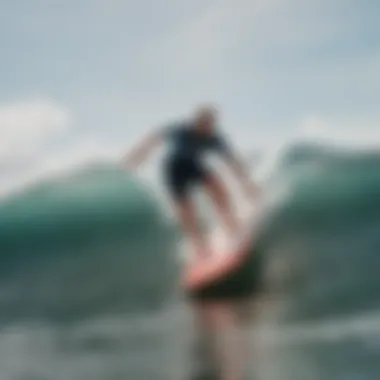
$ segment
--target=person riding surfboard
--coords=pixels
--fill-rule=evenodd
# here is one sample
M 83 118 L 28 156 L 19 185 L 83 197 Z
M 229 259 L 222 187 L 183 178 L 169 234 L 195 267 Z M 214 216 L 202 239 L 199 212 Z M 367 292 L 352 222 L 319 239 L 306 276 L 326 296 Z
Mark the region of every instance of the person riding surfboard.
M 130 169 L 135 168 L 145 160 L 155 147 L 165 140 L 169 140 L 172 144 L 172 148 L 165 158 L 163 168 L 163 175 L 166 187 L 174 204 L 180 224 L 185 232 L 190 238 L 198 254 L 204 256 L 209 250 L 204 236 L 197 222 L 197 212 L 191 197 L 193 188 L 198 185 L 209 195 L 224 225 L 231 237 L 235 236 L 239 229 L 239 223 L 230 201 L 225 184 L 214 171 L 208 167 L 204 161 L 205 154 L 209 152 L 215 152 L 222 156 L 239 181 L 246 195 L 251 198 L 255 197 L 258 193 L 258 188 L 249 178 L 248 171 L 242 161 L 235 155 L 217 126 L 217 111 L 214 107 L 205 105 L 196 109 L 192 118 L 159 129 L 150 134 L 128 154 L 124 159 L 125 166 Z

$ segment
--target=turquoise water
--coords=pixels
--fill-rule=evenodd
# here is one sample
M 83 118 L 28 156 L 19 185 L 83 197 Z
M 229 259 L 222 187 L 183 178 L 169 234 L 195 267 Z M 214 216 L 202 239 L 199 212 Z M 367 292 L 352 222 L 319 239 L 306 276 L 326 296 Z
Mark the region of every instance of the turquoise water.
M 156 307 L 173 287 L 175 272 L 168 263 L 173 259 L 173 232 L 163 220 L 163 216 L 145 188 L 119 170 L 111 167 L 101 167 L 88 171 L 79 172 L 55 181 L 43 183 L 2 203 L 0 207 L 0 269 L 3 292 L 0 302 L 0 318 L 12 321 L 33 318 L 44 318 L 62 321 L 117 312 L 145 310 L 147 304 Z
M 112 166 L 105 165 L 90 168 L 38 184 L 2 201 L 0 212 L 0 379 L 50 379 L 178 379 L 190 370 L 184 341 L 189 332 L 189 313 L 178 296 L 177 283 L 179 268 L 176 258 L 176 232 L 150 194 L 149 188 Z M 280 372 L 282 379 L 376 379 L 380 370 L 376 356 L 380 358 L 380 277 L 378 273 L 380 262 L 380 154 L 376 152 L 359 153 L 315 146 L 300 145 L 288 149 L 266 186 L 267 201 L 266 212 L 257 232 L 257 243 L 265 262 L 263 275 L 268 303 L 263 306 L 263 313 L 252 333 L 261 332 L 265 341 L 260 346 L 271 365 L 255 365 L 258 378 L 267 380 L 277 379 Z M 265 338 L 268 328 L 272 338 Z

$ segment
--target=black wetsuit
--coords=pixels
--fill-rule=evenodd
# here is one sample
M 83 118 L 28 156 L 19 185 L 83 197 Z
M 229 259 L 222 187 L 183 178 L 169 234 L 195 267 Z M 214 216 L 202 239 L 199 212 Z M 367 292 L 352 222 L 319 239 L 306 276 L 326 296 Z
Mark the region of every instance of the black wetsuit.
M 164 175 L 167 186 L 172 196 L 176 199 L 183 199 L 188 195 L 188 191 L 195 185 L 204 182 L 210 173 L 210 169 L 206 167 L 204 160 L 204 154 L 213 151 L 224 155 L 228 155 L 230 151 L 224 139 L 219 135 L 215 133 L 207 134 L 197 131 L 191 123 L 184 122 L 176 125 L 165 128 L 165 135 L 167 139 L 172 145 L 171 149 L 164 162 Z

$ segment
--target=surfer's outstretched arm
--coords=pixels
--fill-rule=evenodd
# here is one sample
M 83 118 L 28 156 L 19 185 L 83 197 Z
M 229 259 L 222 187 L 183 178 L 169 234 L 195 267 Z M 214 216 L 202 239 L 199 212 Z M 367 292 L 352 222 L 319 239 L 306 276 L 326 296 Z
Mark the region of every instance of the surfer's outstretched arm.
M 128 168 L 132 168 L 136 167 L 146 160 L 149 155 L 153 150 L 155 148 L 162 142 L 164 136 L 162 132 L 160 131 L 151 133 L 147 136 L 134 148 L 123 157 L 122 161 L 124 166 Z

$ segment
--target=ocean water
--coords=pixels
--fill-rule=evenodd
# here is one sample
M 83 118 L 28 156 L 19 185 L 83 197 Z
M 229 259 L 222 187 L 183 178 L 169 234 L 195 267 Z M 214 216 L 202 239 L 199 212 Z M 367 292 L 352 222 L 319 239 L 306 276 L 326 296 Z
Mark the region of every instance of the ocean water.
M 190 356 L 193 328 L 190 308 L 183 300 L 177 284 L 181 266 L 176 257 L 179 232 L 167 219 L 163 210 L 150 193 L 151 189 L 112 166 L 104 164 L 76 171 L 65 176 L 41 182 L 2 200 L 0 206 L 0 380 L 54 380 L 189 379 L 192 371 Z M 378 271 L 380 264 L 380 153 L 351 151 L 323 146 L 301 144 L 288 148 L 265 185 L 266 202 L 255 240 L 263 257 L 264 302 L 260 303 L 259 313 L 248 333 L 252 347 L 252 379 L 318 380 L 377 379 L 380 373 L 380 278 Z

